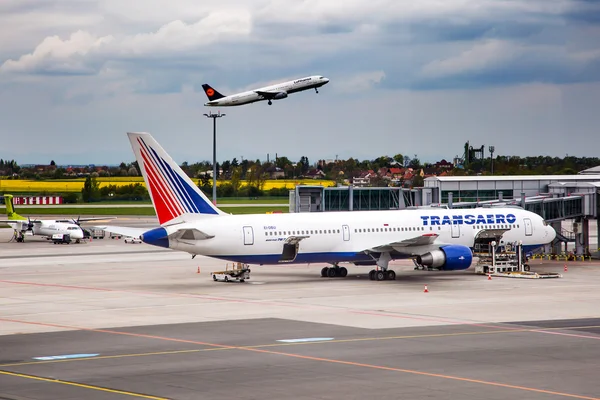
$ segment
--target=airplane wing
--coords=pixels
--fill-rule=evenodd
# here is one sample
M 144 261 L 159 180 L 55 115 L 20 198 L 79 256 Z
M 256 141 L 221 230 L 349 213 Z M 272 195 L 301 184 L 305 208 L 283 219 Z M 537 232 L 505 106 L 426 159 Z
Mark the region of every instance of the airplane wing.
M 277 95 L 281 96 L 282 93 L 286 93 L 284 92 L 270 92 L 260 91 L 256 91 L 254 92 L 267 99 L 274 99 Z M 286 94 L 287 96 L 287 93 Z
M 144 233 L 151 229 L 147 228 L 135 228 L 131 227 L 111 226 L 106 225 L 104 226 L 95 226 L 92 228 L 101 229 L 110 233 L 115 233 L 120 235 L 133 237 L 138 238 Z
M 401 241 L 388 243 L 363 250 L 366 252 L 373 252 L 377 253 L 386 252 L 390 252 L 394 251 L 402 253 L 411 253 L 411 248 L 416 247 L 432 245 L 438 237 L 439 235 L 431 233 L 433 234 L 426 234 L 407 239 Z
M 112 220 L 118 218 L 116 217 L 110 217 L 106 216 L 108 217 L 93 217 L 79 218 L 76 220 L 73 221 L 78 222 L 84 222 L 93 221 L 108 220 Z

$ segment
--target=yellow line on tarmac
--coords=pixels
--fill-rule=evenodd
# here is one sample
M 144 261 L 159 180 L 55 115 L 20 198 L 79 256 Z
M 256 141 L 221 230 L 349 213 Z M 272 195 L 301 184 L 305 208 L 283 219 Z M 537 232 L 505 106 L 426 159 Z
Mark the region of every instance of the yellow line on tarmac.
M 60 384 L 82 388 L 106 392 L 128 396 L 148 399 L 159 400 L 170 400 L 167 398 L 154 396 L 138 393 L 125 391 L 114 389 L 106 388 L 97 386 L 62 380 L 32 375 L 0 370 L 0 375 L 4 375 L 23 378 L 40 381 Z

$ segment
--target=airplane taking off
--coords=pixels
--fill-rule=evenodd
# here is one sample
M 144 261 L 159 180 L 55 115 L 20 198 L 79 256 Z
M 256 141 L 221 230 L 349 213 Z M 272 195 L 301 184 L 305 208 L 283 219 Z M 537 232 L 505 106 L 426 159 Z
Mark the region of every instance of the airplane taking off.
M 517 207 L 468 209 L 446 209 L 438 208 L 373 211 L 239 215 L 226 214 L 214 206 L 149 133 L 127 133 L 142 172 L 161 226 L 151 230 L 113 226 L 98 226 L 107 231 L 139 238 L 145 243 L 189 253 L 193 257 L 198 254 L 219 259 L 250 264 L 328 263 L 334 265 L 321 270 L 322 277 L 347 276 L 347 269 L 338 265 L 342 262 L 350 262 L 356 265 L 377 265 L 379 269 L 370 271 L 370 280 L 395 279 L 395 272 L 387 268 L 392 259 L 413 258 L 418 266 L 430 269 L 446 270 L 463 270 L 471 266 L 474 241 L 482 235 L 495 234 L 507 243 L 522 240 L 525 252 L 552 241 L 557 233 L 540 216 Z
M 8 220 L 0 220 L 0 222 L 9 225 L 14 231 L 14 236 L 17 242 L 25 242 L 25 233 L 30 232 L 35 236 L 40 236 L 50 238 L 56 234 L 69 235 L 71 239 L 78 243 L 86 237 L 84 231 L 80 225 L 81 222 L 114 219 L 114 217 L 97 217 L 72 219 L 52 220 L 43 220 L 26 218 L 16 213 L 14 209 L 13 195 L 4 195 Z
M 318 94 L 318 88 L 328 83 L 330 80 L 322 76 L 310 76 L 265 87 L 235 94 L 228 96 L 223 95 L 207 84 L 203 84 L 202 86 L 207 96 L 209 101 L 203 105 L 208 106 L 237 106 L 265 100 L 271 105 L 273 100 L 277 100 L 287 98 L 289 94 L 310 89 L 314 89 Z

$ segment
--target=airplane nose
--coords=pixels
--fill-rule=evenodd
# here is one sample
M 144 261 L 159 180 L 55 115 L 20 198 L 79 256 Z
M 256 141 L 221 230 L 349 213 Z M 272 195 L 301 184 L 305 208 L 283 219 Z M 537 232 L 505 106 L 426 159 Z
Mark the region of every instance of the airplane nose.
M 547 229 L 547 235 L 549 239 L 550 242 L 554 240 L 556 237 L 556 232 L 554 228 L 550 226 L 548 226 Z

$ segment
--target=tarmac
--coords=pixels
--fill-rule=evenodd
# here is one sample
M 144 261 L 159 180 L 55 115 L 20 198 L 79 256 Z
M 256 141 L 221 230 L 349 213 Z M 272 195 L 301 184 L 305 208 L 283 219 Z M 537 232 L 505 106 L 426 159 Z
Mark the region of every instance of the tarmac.
M 158 399 L 431 399 L 600 399 L 600 299 L 598 262 L 569 262 L 565 273 L 564 262 L 532 261 L 532 271 L 561 273 L 564 277 L 550 280 L 488 279 L 469 270 L 456 272 L 415 271 L 409 261 L 393 262 L 398 280 L 378 282 L 368 280 L 369 267 L 350 266 L 348 278 L 320 278 L 320 265 L 252 266 L 251 279 L 245 283 L 212 282 L 209 272 L 224 269 L 225 262 L 198 256 L 192 260 L 189 255 L 141 244 L 126 244 L 121 240 L 107 238 L 80 244 L 54 245 L 43 239 L 28 237 L 25 243 L 8 242 L 11 232 L 2 228 L 0 240 L 0 399 L 104 399 L 135 398 Z M 153 219 L 134 218 L 126 222 L 132 226 L 153 226 Z

